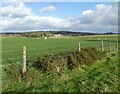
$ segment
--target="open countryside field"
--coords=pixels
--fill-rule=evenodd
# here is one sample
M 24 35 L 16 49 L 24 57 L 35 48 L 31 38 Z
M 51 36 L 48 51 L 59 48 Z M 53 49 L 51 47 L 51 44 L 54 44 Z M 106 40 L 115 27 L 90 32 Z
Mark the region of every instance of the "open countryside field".
M 15 93 L 16 92 L 26 93 L 27 92 L 118 92 L 118 65 L 119 67 L 118 60 L 118 54 L 116 51 L 116 40 L 118 40 L 118 36 L 116 35 L 101 35 L 97 36 L 86 36 L 72 37 L 52 38 L 46 38 L 48 39 L 41 38 L 37 38 L 15 37 L 2 37 L 2 66 L 3 64 L 2 73 L 2 92 L 6 93 L 9 92 Z M 88 48 L 87 48 L 85 53 L 85 50 L 80 52 L 76 52 L 72 55 L 78 56 L 75 54 L 79 54 L 79 58 L 84 57 L 85 62 L 92 62 L 89 64 L 85 64 L 78 60 L 78 62 L 76 62 L 71 56 L 69 61 L 66 62 L 71 63 L 66 66 L 64 63 L 62 57 L 61 59 L 56 56 L 54 57 L 50 56 L 47 54 L 53 54 L 53 55 L 57 54 L 62 53 L 60 57 L 65 53 L 66 54 L 67 52 L 69 58 L 70 53 L 75 51 L 78 50 L 78 43 L 80 42 L 82 48 L 90 47 L 95 47 L 98 51 L 92 48 L 94 50 L 93 51 Z M 25 77 L 25 78 L 21 75 L 22 61 L 22 49 L 23 45 L 27 47 L 27 73 Z M 104 49 L 108 52 L 105 56 L 103 55 L 102 57 L 101 48 L 101 40 L 105 41 L 104 42 Z M 54 71 L 54 66 L 59 66 L 64 69 L 59 72 Z M 42 61 L 38 59 L 38 56 L 45 56 L 43 55 L 47 55 L 49 56 L 42 57 L 46 59 Z M 109 53 L 109 45 L 110 47 L 109 41 L 111 41 L 111 53 Z M 92 58 L 98 58 L 101 57 L 101 59 L 97 59 L 95 60 Z M 47 68 L 47 71 L 43 71 L 44 68 Z M 42 62 L 43 66 L 41 68 L 41 64 Z M 50 63 L 52 59 L 53 60 L 52 63 Z M 36 64 L 38 66 L 36 66 L 32 64 Z M 71 66 L 72 70 L 69 68 Z M 75 66 L 77 67 L 72 67 Z
M 32 2 L 27 2 L 30 0 L 1 0 L 1 15 L 0 24 L 1 28 L 0 33 L 0 43 L 1 41 L 0 50 L 0 75 L 1 73 L 0 82 L 0 93 L 5 94 L 14 94 L 18 93 L 22 94 L 43 93 L 67 93 L 89 93 L 93 94 L 106 93 L 120 94 L 120 72 L 119 74 L 120 62 L 119 56 L 120 52 L 119 44 L 120 42 L 119 37 L 120 33 L 118 28 L 120 23 L 118 15 L 120 14 L 119 10 L 120 2 L 117 0 L 115 2 L 111 0 L 107 0 L 107 2 L 96 0 L 83 0 L 74 2 L 68 1 L 70 0 L 55 2 L 51 1 L 47 2 L 38 2 L 38 0 L 32 0 Z
M 27 60 L 29 60 L 36 59 L 38 55 L 39 56 L 45 55 L 49 53 L 56 54 L 62 52 L 77 50 L 78 48 L 78 43 L 80 42 L 82 48 L 87 47 L 94 47 L 100 50 L 101 48 L 101 40 L 103 40 L 104 44 L 104 49 L 108 51 L 109 49 L 109 39 L 111 42 L 112 50 L 115 50 L 116 48 L 116 40 L 118 40 L 118 35 L 94 35 L 92 36 L 87 36 L 71 37 L 52 38 L 46 38 L 48 39 L 40 38 L 39 39 L 37 38 L 19 37 L 2 37 L 2 59 L 3 65 L 6 64 L 14 62 L 18 62 L 20 63 L 22 59 L 22 47 L 25 46 L 26 46 L 27 50 Z

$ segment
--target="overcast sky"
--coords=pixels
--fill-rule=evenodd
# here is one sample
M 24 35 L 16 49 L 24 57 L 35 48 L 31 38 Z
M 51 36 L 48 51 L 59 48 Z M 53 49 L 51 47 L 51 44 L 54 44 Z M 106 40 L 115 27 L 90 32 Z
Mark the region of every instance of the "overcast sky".
M 98 33 L 107 32 L 119 32 L 117 31 L 118 27 L 118 8 L 117 3 L 111 2 L 67 2 L 43 2 L 24 2 L 20 1 L 22 2 L 2 2 L 1 11 L 0 23 L 0 27 L 2 27 L 2 31 L 0 31 L 1 32 L 23 32 L 37 30 L 67 30 L 74 31 L 79 32 L 77 31 L 84 32 L 100 32 Z

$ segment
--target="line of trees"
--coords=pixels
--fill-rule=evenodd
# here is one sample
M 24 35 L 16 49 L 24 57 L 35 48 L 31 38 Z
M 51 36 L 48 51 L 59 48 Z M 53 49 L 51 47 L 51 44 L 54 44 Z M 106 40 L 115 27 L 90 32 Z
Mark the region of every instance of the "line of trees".
M 26 32 L 22 33 L 24 32 L 14 33 L 10 32 L 2 33 L 0 35 L 4 35 L 3 36 L 7 35 L 12 36 L 10 35 L 14 36 L 18 36 L 29 37 L 51 37 L 55 35 L 60 34 L 64 36 L 78 36 L 91 35 L 103 35 L 116 34 L 120 34 L 118 33 L 114 33 L 110 32 L 104 33 L 98 33 L 84 32 L 78 32 L 64 31 L 35 31 L 33 32 Z

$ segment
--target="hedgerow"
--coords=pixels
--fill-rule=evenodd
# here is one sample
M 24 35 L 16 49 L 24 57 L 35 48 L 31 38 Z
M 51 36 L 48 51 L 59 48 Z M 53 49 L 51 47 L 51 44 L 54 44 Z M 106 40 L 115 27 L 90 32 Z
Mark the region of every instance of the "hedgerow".
M 115 54 L 116 53 L 107 54 L 108 55 L 103 58 L 101 57 L 103 57 L 105 54 L 106 53 L 100 52 L 93 51 L 93 48 L 85 48 L 80 52 L 77 51 L 73 52 L 63 53 L 55 55 L 47 55 L 43 57 L 39 57 L 36 61 L 32 62 L 31 61 L 27 61 L 28 65 L 27 66 L 27 73 L 24 79 L 21 75 L 21 70 L 22 66 L 20 66 L 20 62 L 16 63 L 12 63 L 9 67 L 3 69 L 6 73 L 6 78 L 5 76 L 1 79 L 3 79 L 3 92 L 6 94 L 7 92 L 11 92 L 12 94 L 15 92 L 20 92 L 24 94 L 26 92 L 118 92 L 118 85 L 119 87 L 118 81 L 119 75 L 118 71 L 119 65 L 117 53 Z M 88 55 L 88 52 L 91 52 L 96 53 L 96 55 L 101 56 L 100 58 L 91 54 L 89 58 L 93 59 L 95 60 L 91 61 L 87 61 L 85 55 Z M 54 65 L 55 63 L 57 67 L 59 66 L 61 70 L 60 71 L 59 73 L 55 73 L 56 71 L 56 67 L 55 69 L 52 67 L 56 66 Z M 94 61 L 97 60 L 102 58 L 102 59 L 103 60 L 98 61 Z M 88 50 L 88 49 L 92 49 L 89 51 Z M 80 69 L 77 67 L 80 66 Z M 68 61 L 70 62 L 68 65 Z M 37 64 L 36 66 L 33 64 Z M 42 63 L 47 62 L 44 64 Z M 78 66 L 75 65 L 77 64 Z M 47 67 L 44 66 L 46 65 Z M 83 54 L 84 52 L 84 56 Z
M 102 58 L 105 54 L 104 52 L 101 52 L 94 48 L 89 48 L 91 47 L 87 48 L 82 48 L 81 51 L 78 51 L 63 53 L 55 55 L 52 54 L 46 55 L 44 57 L 40 58 L 39 56 L 37 60 L 33 62 L 32 66 L 39 70 L 41 70 L 45 72 L 56 72 L 57 70 L 57 66 L 58 68 L 59 66 L 60 70 L 65 70 L 66 68 L 71 69 L 77 68 L 80 64 L 91 64 L 95 62 L 95 60 L 98 60 Z

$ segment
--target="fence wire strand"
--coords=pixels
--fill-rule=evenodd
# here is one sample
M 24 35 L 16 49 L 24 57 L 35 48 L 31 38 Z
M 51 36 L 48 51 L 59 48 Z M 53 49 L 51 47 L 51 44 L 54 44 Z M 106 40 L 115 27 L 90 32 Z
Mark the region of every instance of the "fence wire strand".
M 36 55 L 41 55 L 45 54 L 58 52 L 58 53 L 66 51 L 69 51 L 76 50 L 78 45 L 76 44 L 72 45 L 74 44 L 69 44 L 69 45 L 55 46 L 46 47 L 42 48 L 27 48 L 27 51 L 31 51 L 35 50 L 38 52 L 33 52 L 31 56 L 31 54 L 27 54 L 27 58 L 29 58 Z M 19 59 L 20 60 L 22 60 L 22 50 L 8 50 L 6 51 L 2 51 L 2 53 L 11 52 L 16 52 L 20 51 L 21 52 L 21 56 L 15 56 L 14 54 L 14 57 L 9 58 L 1 60 L 0 61 L 3 61 L 1 62 L 6 61 L 18 59 L 16 61 Z M 94 45 L 94 40 L 92 44 L 86 44 L 82 45 L 81 43 L 81 48 L 88 47 L 95 47 L 99 50 L 101 50 L 101 41 L 97 41 L 97 43 L 96 41 L 97 45 L 98 46 Z M 110 41 L 106 41 L 105 40 L 106 44 L 104 44 L 104 49 L 109 50 L 109 43 L 108 42 Z M 112 50 L 115 49 L 116 49 L 116 45 L 115 41 L 111 41 L 114 43 L 114 47 L 112 44 Z M 72 47 L 74 48 L 69 48 L 69 49 L 66 47 Z M 50 51 L 43 51 L 45 50 L 49 50 Z M 54 50 L 53 48 L 58 48 Z M 39 50 L 44 50 L 42 51 L 37 51 Z M 60 48 L 64 47 L 63 48 L 63 49 Z M 50 50 L 51 48 L 53 50 Z M 65 47 L 67 48 L 64 48 Z

